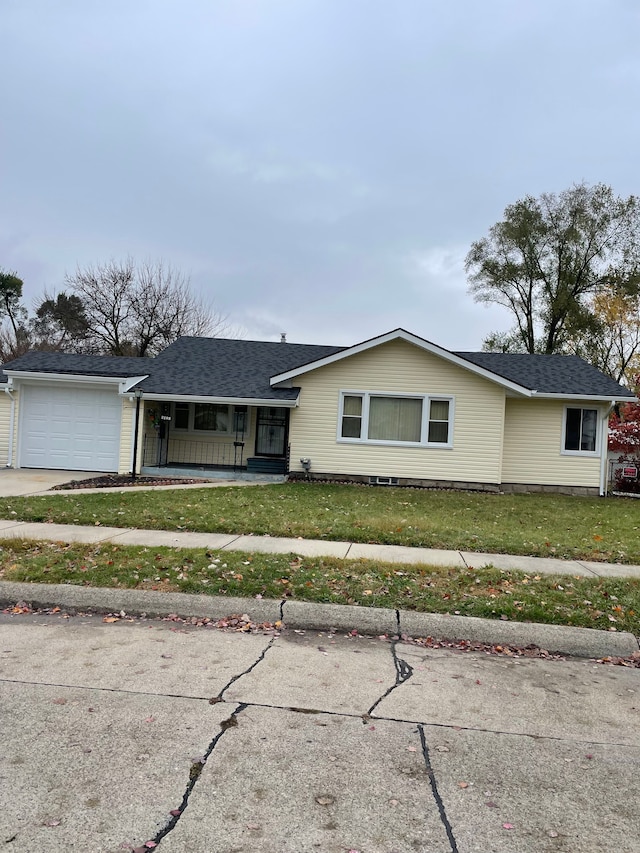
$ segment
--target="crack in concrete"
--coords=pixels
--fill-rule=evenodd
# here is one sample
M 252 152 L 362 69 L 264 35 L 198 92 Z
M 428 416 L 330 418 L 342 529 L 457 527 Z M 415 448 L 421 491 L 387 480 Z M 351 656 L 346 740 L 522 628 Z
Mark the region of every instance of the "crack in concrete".
M 437 806 L 441 821 L 445 829 L 451 848 L 451 853 L 459 853 L 452 827 L 447 817 L 444 803 L 438 789 L 435 773 L 431 764 L 429 753 L 423 726 L 419 724 L 418 729 L 420 737 L 425 766 L 431 787 L 432 793 Z
M 151 840 L 157 845 L 175 828 L 187 807 L 192 792 L 199 779 L 208 760 L 224 733 L 230 728 L 237 726 L 237 717 L 248 707 L 248 703 L 240 703 L 227 719 L 220 723 L 220 731 L 213 737 L 200 761 L 193 762 L 190 768 L 189 777 L 180 806 L 172 811 L 170 819 L 165 825 Z M 243 671 L 233 676 L 213 700 L 209 699 L 210 704 L 216 704 L 220 702 L 224 702 L 223 695 L 229 688 L 233 684 L 245 675 L 251 672 L 264 658 L 266 654 L 272 647 L 277 637 L 272 637 L 255 661 Z
M 404 660 L 398 657 L 397 650 L 397 646 L 400 641 L 399 636 L 391 641 L 390 646 L 396 674 L 395 683 L 388 688 L 383 695 L 376 700 L 366 713 L 370 716 L 378 705 L 395 689 L 410 678 L 413 674 L 413 668 Z M 399 624 L 399 613 L 396 611 L 397 618 Z
M 228 719 L 220 722 L 220 731 L 214 735 L 200 761 L 193 762 L 190 768 L 189 777 L 179 808 L 174 809 L 170 819 L 165 825 L 151 840 L 157 845 L 170 833 L 174 830 L 188 805 L 189 799 L 197 783 L 208 760 L 222 737 L 228 729 L 237 726 L 237 718 L 248 706 L 244 703 L 240 703 Z
M 277 638 L 274 635 L 269 641 L 256 660 L 246 669 L 240 673 L 232 677 L 229 682 L 225 685 L 215 698 L 221 701 L 223 699 L 223 695 L 229 688 L 233 684 L 245 675 L 251 672 L 265 657 L 267 653 L 273 646 Z

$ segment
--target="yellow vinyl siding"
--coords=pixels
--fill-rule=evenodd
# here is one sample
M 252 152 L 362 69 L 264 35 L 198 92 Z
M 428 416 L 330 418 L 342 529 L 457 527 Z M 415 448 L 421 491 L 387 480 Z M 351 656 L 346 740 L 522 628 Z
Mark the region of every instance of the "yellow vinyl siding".
M 8 458 L 9 448 L 9 442 L 11 411 L 11 399 L 3 390 L 0 396 L 0 467 L 13 464 Z
M 326 473 L 491 483 L 500 483 L 504 401 L 504 389 L 490 382 L 404 341 L 396 340 L 313 371 L 295 379 L 293 383 L 301 388 L 299 408 L 292 410 L 290 427 L 291 471 L 301 471 L 300 457 L 310 457 L 313 473 Z M 338 442 L 337 437 L 340 392 L 345 390 L 396 393 L 440 395 L 454 398 L 453 448 L 392 446 Z
M 551 400 L 520 400 L 507 398 L 505 416 L 504 455 L 502 479 L 503 483 L 599 487 L 601 461 L 599 457 L 574 455 L 566 455 L 561 452 L 563 437 L 563 411 L 568 402 Z M 575 406 L 588 405 L 574 402 Z M 590 403 L 589 408 L 599 408 Z

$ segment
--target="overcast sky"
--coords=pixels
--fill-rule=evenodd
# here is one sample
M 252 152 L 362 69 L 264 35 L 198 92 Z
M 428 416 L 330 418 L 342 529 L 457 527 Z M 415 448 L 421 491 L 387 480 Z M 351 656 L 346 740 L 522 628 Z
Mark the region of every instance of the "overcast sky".
M 63 290 L 65 273 L 79 265 L 116 258 L 164 259 L 190 274 L 193 289 L 207 298 L 251 339 L 278 339 L 282 330 L 290 341 L 349 345 L 400 326 L 450 349 L 479 349 L 487 332 L 511 325 L 503 309 L 478 306 L 467 294 L 463 260 L 473 240 L 483 237 L 508 204 L 527 194 L 562 190 L 579 181 L 608 183 L 622 196 L 639 193 L 640 2 L 631 0 L 187 0 L 0 0 L 0 267 L 14 269 L 24 281 L 27 304 L 44 291 Z

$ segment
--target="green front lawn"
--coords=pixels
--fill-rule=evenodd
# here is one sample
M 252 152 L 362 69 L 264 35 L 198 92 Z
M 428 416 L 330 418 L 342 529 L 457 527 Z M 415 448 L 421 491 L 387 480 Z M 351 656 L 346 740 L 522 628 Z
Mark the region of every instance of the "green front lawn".
M 506 495 L 346 485 L 291 483 L 281 485 L 160 491 L 131 490 L 121 493 L 83 495 L 77 492 L 39 497 L 0 498 L 0 517 L 26 520 L 127 527 L 233 533 L 381 543 L 498 553 L 584 559 L 640 564 L 640 502 L 626 499 L 579 498 L 555 495 Z
M 0 577 L 4 580 L 150 589 L 221 595 L 343 603 L 485 617 L 637 632 L 640 609 L 640 580 L 555 577 L 492 569 L 442 568 L 320 558 L 301 558 L 295 555 L 270 555 L 229 552 L 208 553 L 201 549 L 148 548 L 110 544 L 94 545 L 25 542 L 0 539 Z

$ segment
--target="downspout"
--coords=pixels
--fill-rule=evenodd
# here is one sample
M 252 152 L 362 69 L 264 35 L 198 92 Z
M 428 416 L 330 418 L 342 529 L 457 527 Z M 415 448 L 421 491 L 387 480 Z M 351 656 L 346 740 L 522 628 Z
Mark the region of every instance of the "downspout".
M 11 400 L 10 419 L 8 443 L 8 456 L 6 465 L 7 469 L 12 467 L 15 421 L 15 408 L 16 400 L 12 393 L 12 389 L 8 386 L 4 388 L 4 390 Z
M 616 401 L 612 399 L 603 417 L 603 436 L 601 454 L 600 477 L 600 487 L 599 492 L 600 496 L 606 496 L 608 483 L 607 472 L 608 446 L 608 421 L 611 413 L 615 407 Z

